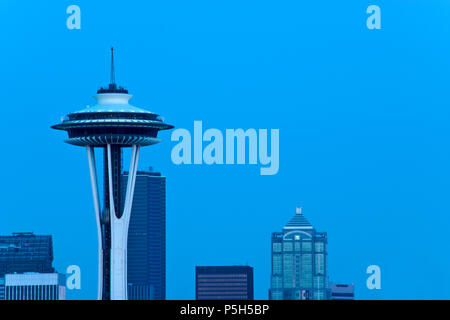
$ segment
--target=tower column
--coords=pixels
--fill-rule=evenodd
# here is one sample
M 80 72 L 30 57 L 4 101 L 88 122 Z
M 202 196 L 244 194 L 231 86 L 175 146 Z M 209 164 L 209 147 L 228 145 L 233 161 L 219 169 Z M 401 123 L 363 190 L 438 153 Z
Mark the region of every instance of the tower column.
M 97 299 L 102 300 L 103 278 L 103 250 L 102 231 L 102 227 L 100 219 L 101 217 L 101 213 L 100 200 L 98 188 L 98 183 L 94 149 L 91 145 L 86 147 L 87 151 L 88 159 L 90 175 L 91 185 L 93 197 L 97 228 L 98 238 L 98 288 Z
M 107 147 L 108 178 L 111 232 L 111 300 L 127 300 L 127 247 L 128 229 L 134 193 L 137 170 L 137 166 L 139 155 L 139 146 L 133 144 L 132 149 L 125 201 L 124 205 L 123 214 L 120 214 L 120 208 L 115 206 L 116 202 L 114 198 L 116 184 L 114 184 L 114 166 L 111 143 Z

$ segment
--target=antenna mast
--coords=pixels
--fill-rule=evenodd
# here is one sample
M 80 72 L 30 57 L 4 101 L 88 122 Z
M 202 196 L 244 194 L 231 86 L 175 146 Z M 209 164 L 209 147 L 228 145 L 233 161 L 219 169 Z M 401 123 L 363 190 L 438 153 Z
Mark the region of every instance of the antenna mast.
M 112 46 L 111 51 L 111 75 L 110 84 L 114 85 L 116 84 L 115 81 L 115 76 L 114 59 L 114 49 Z

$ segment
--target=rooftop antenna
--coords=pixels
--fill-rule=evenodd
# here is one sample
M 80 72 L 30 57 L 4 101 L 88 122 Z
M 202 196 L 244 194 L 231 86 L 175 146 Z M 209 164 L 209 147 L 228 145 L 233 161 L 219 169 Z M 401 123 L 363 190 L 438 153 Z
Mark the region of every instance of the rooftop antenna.
M 96 92 L 100 94 L 113 93 L 117 93 L 128 94 L 128 90 L 122 87 L 118 87 L 116 83 L 115 75 L 114 54 L 114 47 L 111 47 L 111 68 L 110 83 L 108 87 L 102 87 Z
M 111 47 L 111 75 L 110 84 L 115 86 L 116 84 L 115 80 L 115 76 L 114 59 L 114 47 Z

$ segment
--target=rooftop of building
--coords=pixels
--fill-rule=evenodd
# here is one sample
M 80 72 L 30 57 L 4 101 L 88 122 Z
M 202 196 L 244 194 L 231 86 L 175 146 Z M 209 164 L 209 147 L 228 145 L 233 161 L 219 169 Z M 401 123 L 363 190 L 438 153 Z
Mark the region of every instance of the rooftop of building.
M 114 60 L 113 50 L 112 52 L 111 65 L 111 78 L 110 83 L 107 87 L 99 89 L 94 97 L 97 101 L 95 105 L 91 106 L 89 105 L 78 111 L 70 113 L 61 119 L 61 123 L 51 127 L 55 129 L 70 131 L 87 129 L 90 130 L 86 135 L 91 136 L 93 134 L 104 135 L 104 131 L 98 132 L 94 129 L 105 130 L 109 130 L 112 128 L 126 128 L 128 136 L 134 132 L 142 132 L 139 130 L 153 130 L 155 131 L 173 129 L 172 125 L 164 123 L 164 119 L 157 114 L 132 105 L 128 102 L 132 97 L 127 90 L 117 85 L 115 81 Z M 73 139 L 68 143 L 85 145 L 87 141 L 77 141 L 81 139 Z M 79 133 L 75 133 L 77 138 L 80 138 Z M 113 130 L 116 135 L 117 133 Z
M 302 212 L 302 208 L 297 208 L 295 216 L 284 226 L 284 229 L 309 229 L 307 230 L 313 229 L 313 227 L 303 214 Z
M 41 257 L 48 258 L 48 257 L 52 258 L 52 250 L 53 252 L 52 243 L 52 236 L 48 235 L 36 235 L 32 233 L 14 233 L 9 236 L 0 236 L 0 259 L 6 257 L 14 256 L 17 258 L 21 257 L 26 258 L 30 251 L 35 252 L 34 259 L 38 259 L 39 255 Z
M 205 273 L 232 273 L 246 271 L 253 271 L 253 267 L 246 265 L 232 265 L 230 266 L 196 266 L 196 272 Z
M 102 87 L 97 91 L 97 95 L 95 97 L 98 103 L 92 107 L 88 105 L 86 108 L 71 114 L 88 113 L 108 113 L 112 112 L 119 113 L 146 113 L 153 114 L 146 110 L 131 105 L 127 102 L 131 99 L 132 95 L 129 94 L 128 90 L 123 87 L 116 84 L 115 74 L 114 57 L 114 48 L 111 48 L 111 73 L 110 82 L 107 87 Z
M 153 167 L 149 167 L 148 171 L 140 170 L 137 171 L 137 176 L 141 176 L 156 177 L 163 177 L 161 173 L 156 171 L 154 171 Z M 124 171 L 123 174 L 124 176 L 128 176 L 129 172 L 128 171 Z
M 13 242 L 29 241 L 36 242 L 52 242 L 52 236 L 50 235 L 37 235 L 31 232 L 15 232 L 17 233 L 12 233 L 12 235 L 0 235 L 0 249 L 1 247 L 1 243 L 4 242 L 8 242 L 6 243 Z
M 7 235 L 9 236 L 0 236 L 1 237 L 36 237 L 36 235 L 32 232 L 13 232 L 11 236 Z M 46 235 L 45 237 L 47 237 Z

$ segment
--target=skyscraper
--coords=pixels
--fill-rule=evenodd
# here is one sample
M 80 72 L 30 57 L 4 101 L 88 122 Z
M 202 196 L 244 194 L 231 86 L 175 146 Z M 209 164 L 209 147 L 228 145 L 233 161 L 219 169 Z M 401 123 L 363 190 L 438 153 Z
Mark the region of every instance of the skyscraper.
M 162 173 L 154 172 L 151 167 L 148 171 L 138 171 L 136 177 L 136 183 L 128 236 L 128 288 L 129 300 L 164 300 L 166 297 L 166 178 L 160 175 Z M 129 176 L 126 171 L 122 177 L 124 183 Z M 125 188 L 122 188 L 122 198 L 125 198 Z
M 317 232 L 304 216 L 301 209 L 297 209 L 296 215 L 287 223 L 282 232 L 276 232 L 272 234 L 272 264 L 271 287 L 269 294 L 269 299 L 274 300 L 323 300 L 327 299 L 328 280 L 327 261 L 327 234 L 324 232 Z
M 109 86 L 98 90 L 95 97 L 97 104 L 66 116 L 61 123 L 51 128 L 67 131 L 69 137 L 66 142 L 73 145 L 85 147 L 87 151 L 98 234 L 98 282 L 98 299 L 110 300 L 127 300 L 127 249 L 128 229 L 133 201 L 138 160 L 141 147 L 155 144 L 161 141 L 157 136 L 159 131 L 173 128 L 173 126 L 166 124 L 159 115 L 130 105 L 129 101 L 132 97 L 124 87 L 118 87 L 115 81 L 114 57 L 112 48 L 111 71 L 111 78 Z M 121 204 L 121 182 L 122 152 L 123 148 L 131 148 L 131 158 L 125 198 Z M 97 177 L 95 155 L 94 148 L 100 148 L 103 152 L 103 188 L 104 192 L 103 203 L 103 211 L 101 208 Z
M 202 267 L 196 267 L 196 300 L 253 300 L 254 295 L 253 276 L 253 268 L 248 266 L 206 266 Z
M 54 273 L 54 268 L 52 267 L 53 257 L 52 237 L 49 235 L 35 235 L 32 233 L 13 233 L 13 236 L 0 236 L 0 277 L 1 277 L 9 273 L 23 273 L 27 272 L 46 273 Z

